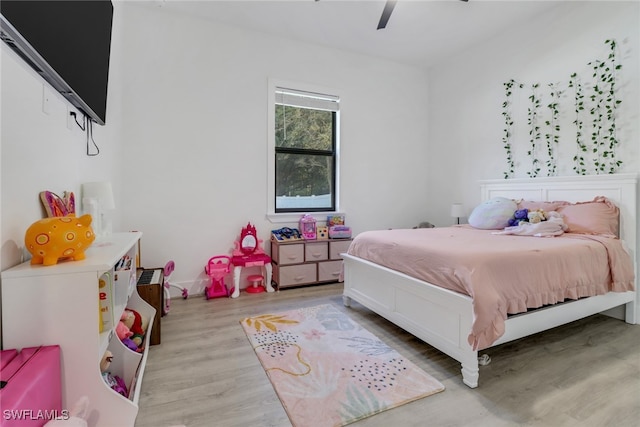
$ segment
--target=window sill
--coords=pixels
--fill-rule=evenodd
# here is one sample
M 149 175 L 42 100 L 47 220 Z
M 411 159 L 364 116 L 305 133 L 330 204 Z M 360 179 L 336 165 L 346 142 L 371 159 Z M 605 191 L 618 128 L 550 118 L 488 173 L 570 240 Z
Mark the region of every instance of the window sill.
M 303 215 L 303 213 L 268 213 L 266 216 L 268 220 L 272 223 L 293 223 L 298 224 L 300 219 Z M 327 216 L 338 215 L 346 215 L 342 212 L 319 212 L 315 213 L 310 213 L 311 216 L 315 218 L 318 223 L 326 223 Z

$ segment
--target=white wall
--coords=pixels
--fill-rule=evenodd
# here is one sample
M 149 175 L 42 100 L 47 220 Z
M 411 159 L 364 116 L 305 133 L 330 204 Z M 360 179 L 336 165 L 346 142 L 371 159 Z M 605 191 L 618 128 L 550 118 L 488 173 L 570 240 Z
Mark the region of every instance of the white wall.
M 511 79 L 525 83 L 567 82 L 573 72 L 590 77 L 591 68 L 587 64 L 594 59 L 605 59 L 610 49 L 603 41 L 614 37 L 619 45 L 618 58 L 624 66 L 620 72 L 619 97 L 624 101 L 620 105 L 617 123 L 620 142 L 618 157 L 625 162 L 620 172 L 640 172 L 640 94 L 638 77 L 640 73 L 639 59 L 640 41 L 639 27 L 640 17 L 640 2 L 563 2 L 554 12 L 512 29 L 499 37 L 459 54 L 450 61 L 429 70 L 429 122 L 428 189 L 429 199 L 439 202 L 430 206 L 430 214 L 439 225 L 449 222 L 449 207 L 452 202 L 463 202 L 469 213 L 479 201 L 480 193 L 477 181 L 483 179 L 502 178 L 507 167 L 506 156 L 502 141 L 504 125 L 502 106 L 505 96 L 503 84 Z M 559 175 L 573 175 L 573 160 L 575 137 L 566 132 L 560 143 L 564 150 L 559 161 Z M 525 152 L 529 145 L 528 135 L 522 134 L 512 142 L 516 148 L 516 177 L 526 177 L 528 159 Z M 574 116 L 567 113 L 563 118 L 562 128 L 569 130 Z M 519 94 L 527 98 L 530 93 Z
M 121 147 L 119 107 L 121 100 L 118 75 L 121 40 L 118 26 L 120 9 L 116 7 L 114 11 L 114 28 L 113 32 L 106 127 L 94 125 L 94 139 L 100 150 L 100 156 L 90 157 L 86 155 L 86 134 L 74 124 L 68 126 L 67 119 L 70 104 L 29 67 L 4 43 L 0 43 L 0 122 L 0 240 L 1 244 L 0 271 L 16 265 L 31 255 L 24 250 L 24 234 L 32 223 L 47 216 L 39 198 L 40 191 L 48 190 L 60 195 L 65 191 L 73 191 L 79 201 L 82 182 L 111 180 L 115 188 L 119 189 Z M 49 99 L 45 114 L 43 106 L 43 97 Z
M 128 3 L 125 7 L 125 52 L 123 73 L 125 98 L 122 108 L 126 153 L 122 161 L 123 180 L 131 184 L 123 191 L 122 218 L 123 228 L 142 230 L 142 262 L 145 267 L 162 266 L 171 258 L 177 263 L 173 281 L 185 283 L 197 282 L 191 292 L 202 291 L 203 267 L 211 256 L 229 253 L 242 227 L 249 221 L 256 226 L 261 238 L 269 239 L 270 230 L 284 225 L 267 221 L 267 87 L 269 78 L 298 82 L 335 89 L 341 97 L 341 178 L 342 210 L 355 232 L 367 229 L 412 226 L 424 219 L 427 210 L 426 191 L 427 77 L 423 71 L 395 63 L 210 23 L 191 17 L 167 14 L 163 9 L 152 10 Z
M 86 155 L 86 134 L 74 124 L 68 126 L 67 120 L 68 110 L 74 108 L 10 49 L 4 43 L 0 43 L 1 65 L 1 129 L 0 138 L 2 154 L 1 161 L 1 203 L 2 211 L 0 233 L 2 240 L 2 254 L 0 264 L 2 270 L 21 262 L 24 255 L 30 256 L 23 249 L 24 233 L 30 224 L 46 216 L 39 198 L 40 191 L 49 190 L 61 195 L 65 191 L 72 191 L 80 199 L 81 182 L 111 180 L 118 189 L 119 164 L 116 160 L 121 154 L 119 133 L 120 129 L 118 113 L 120 100 L 117 71 L 120 67 L 118 62 L 120 40 L 117 26 L 113 33 L 111 66 L 106 126 L 93 125 L 94 139 L 100 150 L 99 156 L 91 157 Z M 48 113 L 44 112 L 43 97 L 48 98 Z M 113 20 L 118 21 L 118 9 Z M 91 144 L 91 153 L 96 151 Z
M 429 215 L 441 224 L 449 222 L 449 207 L 452 202 L 462 202 L 469 213 L 481 201 L 478 180 L 500 178 L 507 169 L 506 155 L 502 141 L 504 122 L 501 103 L 506 99 L 503 84 L 511 79 L 525 83 L 567 82 L 573 71 L 590 78 L 591 68 L 586 64 L 597 59 L 604 60 L 610 51 L 603 41 L 613 38 L 619 44 L 618 57 L 621 64 L 618 98 L 623 101 L 619 108 L 617 121 L 619 145 L 617 156 L 624 162 L 619 172 L 640 172 L 640 25 L 640 3 L 636 2 L 564 2 L 552 13 L 512 30 L 497 38 L 460 54 L 453 60 L 429 70 L 429 114 L 428 191 L 429 199 L 439 202 L 430 206 Z M 567 132 L 562 134 L 558 160 L 558 175 L 573 175 L 575 136 Z M 529 144 L 529 135 L 521 134 L 512 142 L 516 147 L 516 177 L 527 177 L 530 161 L 526 154 Z M 574 116 L 568 114 L 562 117 L 562 126 L 569 129 Z M 636 265 L 640 265 L 640 252 L 636 251 Z M 640 188 L 637 209 L 640 213 Z M 640 227 L 635 241 L 640 242 Z

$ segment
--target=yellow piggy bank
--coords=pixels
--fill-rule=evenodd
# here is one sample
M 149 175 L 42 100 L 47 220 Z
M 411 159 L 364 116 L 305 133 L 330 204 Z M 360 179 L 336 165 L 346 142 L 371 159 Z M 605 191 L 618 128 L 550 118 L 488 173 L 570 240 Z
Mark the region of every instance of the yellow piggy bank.
M 95 235 L 90 225 L 92 220 L 91 215 L 84 215 L 78 218 L 71 216 L 46 218 L 33 223 L 27 230 L 25 236 L 25 246 L 32 256 L 31 264 L 55 265 L 61 257 L 76 260 L 81 260 L 85 258 L 85 251 L 95 239 Z

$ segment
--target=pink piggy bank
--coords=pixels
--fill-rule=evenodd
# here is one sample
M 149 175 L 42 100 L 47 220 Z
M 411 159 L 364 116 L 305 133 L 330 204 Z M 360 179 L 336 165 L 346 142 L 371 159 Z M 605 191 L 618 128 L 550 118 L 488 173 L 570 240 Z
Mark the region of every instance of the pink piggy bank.
M 91 215 L 84 215 L 79 218 L 72 216 L 46 218 L 33 223 L 27 230 L 25 236 L 25 246 L 32 256 L 31 264 L 55 265 L 61 257 L 76 260 L 81 260 L 85 258 L 85 251 L 95 239 L 95 235 L 90 225 L 92 220 Z

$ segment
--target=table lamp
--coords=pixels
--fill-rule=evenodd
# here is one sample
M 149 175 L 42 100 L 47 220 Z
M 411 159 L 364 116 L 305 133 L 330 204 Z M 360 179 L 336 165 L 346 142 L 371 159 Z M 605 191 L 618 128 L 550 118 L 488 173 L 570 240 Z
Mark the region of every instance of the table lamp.
M 82 196 L 83 212 L 91 215 L 93 219 L 92 226 L 97 237 L 104 237 L 111 234 L 111 219 L 108 213 L 115 208 L 115 204 L 114 200 L 112 187 L 110 182 L 91 182 L 82 184 Z
M 466 216 L 465 215 L 465 214 L 463 206 L 461 203 L 454 203 L 451 205 L 450 216 L 456 218 L 456 224 L 460 224 L 460 217 Z

